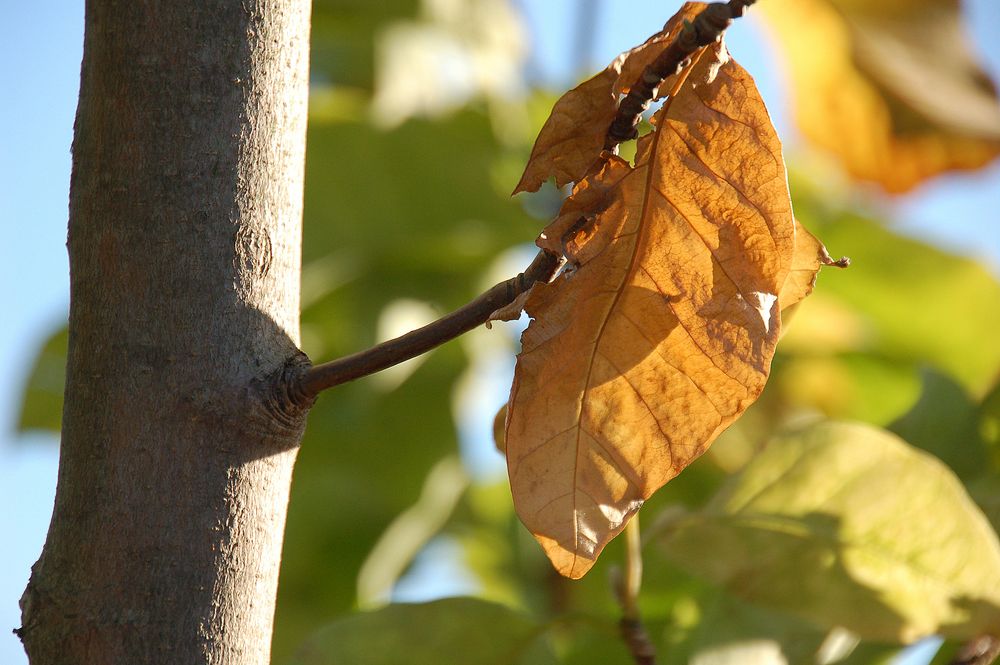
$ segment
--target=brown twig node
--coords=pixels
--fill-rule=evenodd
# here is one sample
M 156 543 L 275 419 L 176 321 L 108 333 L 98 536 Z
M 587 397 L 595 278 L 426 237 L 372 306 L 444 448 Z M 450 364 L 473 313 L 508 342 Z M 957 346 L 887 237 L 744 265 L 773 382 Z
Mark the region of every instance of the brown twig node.
M 634 660 L 637 665 L 655 665 L 655 649 L 640 619 L 624 617 L 619 621 L 619 628 L 621 636 Z
M 697 50 L 718 40 L 734 19 L 743 16 L 747 7 L 753 4 L 756 0 L 731 0 L 727 3 L 711 3 L 691 21 L 686 21 L 678 36 L 653 62 L 649 64 L 621 101 L 616 115 L 608 129 L 604 150 L 612 150 L 620 143 L 637 137 L 639 119 L 655 95 L 656 90 L 666 78 L 679 73 L 690 63 L 690 58 Z

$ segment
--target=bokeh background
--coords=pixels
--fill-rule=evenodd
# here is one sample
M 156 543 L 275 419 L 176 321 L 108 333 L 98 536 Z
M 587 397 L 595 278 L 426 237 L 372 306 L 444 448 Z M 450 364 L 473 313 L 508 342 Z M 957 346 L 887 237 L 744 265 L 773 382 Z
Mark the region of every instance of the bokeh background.
M 763 399 L 700 460 L 644 508 L 644 524 L 680 508 L 698 512 L 782 426 L 820 415 L 889 429 L 944 461 L 996 527 L 1000 513 L 997 436 L 1000 305 L 1000 112 L 982 77 L 1000 78 L 1000 6 L 993 0 L 945 1 L 763 0 L 726 35 L 732 53 L 755 77 L 784 141 L 797 216 L 836 254 L 853 257 L 849 271 L 822 273 L 817 291 L 796 313 L 775 360 L 774 375 Z M 315 361 L 331 359 L 422 324 L 523 268 L 532 255 L 530 242 L 558 206 L 561 194 L 553 188 L 509 199 L 536 132 L 559 94 L 656 30 L 680 3 L 613 0 L 315 0 L 303 270 L 303 347 Z M 493 447 L 493 416 L 506 399 L 521 322 L 476 331 L 419 359 L 326 394 L 313 412 L 295 476 L 279 598 L 273 662 L 285 663 L 313 632 L 348 612 L 455 595 L 475 595 L 519 612 L 516 620 L 477 605 L 462 609 L 473 633 L 479 619 L 515 640 L 549 626 L 519 662 L 629 662 L 613 628 L 619 612 L 607 581 L 622 552 L 614 543 L 583 582 L 574 584 L 553 576 L 539 550 L 512 514 L 502 458 Z M 0 27 L 0 194 L 2 319 L 0 345 L 0 567 L 0 663 L 27 662 L 11 629 L 20 624 L 16 603 L 42 545 L 54 497 L 68 288 L 65 236 L 71 141 L 82 45 L 83 2 L 62 0 L 26 3 L 3 0 Z M 643 610 L 665 663 L 698 662 L 929 662 L 941 639 L 926 640 L 907 650 L 880 635 L 860 642 L 829 613 L 737 588 L 698 566 L 667 555 L 654 530 L 648 545 Z

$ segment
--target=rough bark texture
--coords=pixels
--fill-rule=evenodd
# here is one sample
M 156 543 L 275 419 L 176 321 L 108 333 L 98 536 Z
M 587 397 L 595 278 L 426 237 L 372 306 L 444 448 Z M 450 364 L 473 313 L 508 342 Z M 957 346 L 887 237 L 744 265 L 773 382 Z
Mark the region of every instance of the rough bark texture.
M 48 539 L 24 595 L 21 635 L 32 663 L 267 663 L 281 544 L 292 467 L 305 413 L 274 397 L 273 384 L 302 358 L 297 351 L 301 210 L 308 67 L 309 0 L 88 0 L 80 102 L 77 115 L 70 202 L 69 249 L 71 269 L 70 344 L 58 489 Z

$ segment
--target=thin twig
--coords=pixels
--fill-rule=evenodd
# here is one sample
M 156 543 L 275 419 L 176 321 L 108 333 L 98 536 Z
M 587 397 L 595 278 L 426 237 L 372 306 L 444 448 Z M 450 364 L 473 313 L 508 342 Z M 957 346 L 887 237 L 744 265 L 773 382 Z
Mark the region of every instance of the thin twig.
M 463 307 L 421 328 L 363 351 L 307 369 L 287 390 L 298 404 L 309 404 L 323 390 L 382 370 L 422 354 L 488 321 L 491 314 L 512 302 L 535 283 L 549 281 L 562 264 L 562 257 L 542 250 L 524 273 L 498 284 Z M 756 0 L 729 0 L 729 2 L 711 4 L 690 22 L 686 23 L 677 38 L 646 69 L 621 102 L 616 117 L 609 127 L 605 147 L 610 150 L 623 140 L 635 138 L 638 119 L 652 98 L 654 89 L 667 77 L 681 70 L 695 51 L 717 40 L 722 32 Z M 630 619 L 626 616 L 622 624 L 624 632 Z M 645 636 L 639 624 L 637 629 Z
M 655 649 L 642 623 L 637 599 L 641 588 L 642 570 L 641 540 L 638 515 L 634 515 L 625 529 L 626 556 L 624 571 L 621 577 L 617 591 L 623 614 L 619 624 L 620 633 L 636 665 L 655 665 Z
M 361 377 L 369 375 L 420 355 L 486 322 L 492 313 L 509 304 L 537 282 L 549 282 L 562 263 L 562 257 L 544 250 L 539 252 L 526 270 L 518 275 L 496 285 L 466 305 L 423 327 L 360 352 L 309 368 L 299 379 L 297 389 L 293 391 L 299 401 L 306 402 L 315 398 L 321 391 Z
M 641 115 L 653 98 L 656 89 L 667 78 L 678 73 L 689 64 L 691 56 L 699 49 L 718 40 L 734 19 L 744 15 L 746 7 L 753 4 L 756 0 L 729 0 L 729 3 L 711 3 L 691 21 L 685 23 L 677 37 L 653 62 L 649 64 L 621 102 L 618 111 L 607 132 L 605 150 L 613 150 L 620 142 L 636 138 L 638 134 L 637 126 Z

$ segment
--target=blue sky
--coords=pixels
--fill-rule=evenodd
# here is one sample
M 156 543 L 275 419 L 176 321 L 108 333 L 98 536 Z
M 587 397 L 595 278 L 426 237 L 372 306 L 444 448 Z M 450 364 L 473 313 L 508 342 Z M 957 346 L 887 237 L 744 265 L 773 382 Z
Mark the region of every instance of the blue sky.
M 28 662 L 11 629 L 20 625 L 17 603 L 27 579 L 28 570 L 40 551 L 52 508 L 58 451 L 51 438 L 37 435 L 17 438 L 13 434 L 21 385 L 41 341 L 66 319 L 68 307 L 68 264 L 65 247 L 70 161 L 69 155 L 82 49 L 83 3 L 60 0 L 28 2 L 2 0 L 0 16 L 0 88 L 5 101 L 0 106 L 0 223 L 5 241 L 0 248 L 0 285 L 6 321 L 0 327 L 0 460 L 0 532 L 4 541 L 0 554 L 0 662 L 15 665 Z
M 0 114 L 0 224 L 6 242 L 0 244 L 0 274 L 6 323 L 0 326 L 0 494 L 0 531 L 5 541 L 0 557 L 0 662 L 15 665 L 27 662 L 19 643 L 9 630 L 20 623 L 16 604 L 42 544 L 54 497 L 57 449 L 51 438 L 40 435 L 17 436 L 13 433 L 21 386 L 42 340 L 64 322 L 68 311 L 68 267 L 65 245 L 71 138 L 82 49 L 83 2 L 79 0 L 3 0 L 0 7 L 0 86 L 5 95 Z M 893 210 L 900 230 L 932 240 L 955 251 L 983 258 L 1000 274 L 1000 214 L 1000 163 L 974 175 L 944 176 L 901 201 L 872 203 Z M 536 51 L 532 66 L 540 79 L 557 87 L 571 84 L 575 73 L 574 46 L 575 15 L 582 0 L 519 0 L 516 4 L 526 11 Z M 599 30 L 594 31 L 592 64 L 602 66 L 621 50 L 639 42 L 666 18 L 663 2 L 597 1 Z M 791 151 L 795 150 L 793 128 L 789 127 L 782 86 L 769 47 L 760 40 L 760 29 L 751 15 L 732 29 L 728 37 L 733 54 L 753 73 Z M 995 81 L 1000 79 L 1000 4 L 993 0 L 967 2 L 975 40 Z

